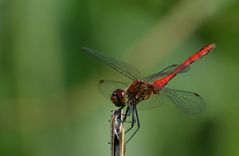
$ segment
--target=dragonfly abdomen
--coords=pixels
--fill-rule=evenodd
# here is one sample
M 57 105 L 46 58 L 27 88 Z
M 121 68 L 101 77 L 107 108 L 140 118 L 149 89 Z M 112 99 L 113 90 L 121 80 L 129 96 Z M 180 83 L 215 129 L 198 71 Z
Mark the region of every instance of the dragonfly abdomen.
M 198 59 L 206 55 L 212 50 L 216 47 L 215 44 L 210 44 L 204 47 L 193 55 L 187 59 L 175 69 L 169 74 L 158 80 L 155 80 L 153 84 L 157 86 L 158 87 L 158 91 L 159 91 L 166 85 L 167 85 L 168 82 L 180 72 L 183 70 L 192 63 Z
M 216 47 L 215 44 L 211 44 L 207 45 L 193 55 L 187 59 L 181 64 L 185 66 L 185 67 L 189 65 L 198 59 L 206 55 L 212 50 Z
M 159 87 L 157 88 L 156 88 L 158 92 L 166 85 L 167 85 L 167 84 L 172 78 L 176 76 L 176 73 L 172 73 L 174 72 L 171 73 L 164 77 L 158 80 L 155 80 L 153 83 L 153 85 Z

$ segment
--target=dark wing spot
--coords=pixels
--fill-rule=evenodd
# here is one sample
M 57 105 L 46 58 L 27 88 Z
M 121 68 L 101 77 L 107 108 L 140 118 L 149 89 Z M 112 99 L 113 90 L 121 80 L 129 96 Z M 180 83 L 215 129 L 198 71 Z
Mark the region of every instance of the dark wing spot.
M 199 96 L 201 96 L 199 94 L 195 93 L 194 94 L 194 95 Z
M 99 84 L 100 83 L 103 83 L 104 81 L 105 80 L 100 80 Z

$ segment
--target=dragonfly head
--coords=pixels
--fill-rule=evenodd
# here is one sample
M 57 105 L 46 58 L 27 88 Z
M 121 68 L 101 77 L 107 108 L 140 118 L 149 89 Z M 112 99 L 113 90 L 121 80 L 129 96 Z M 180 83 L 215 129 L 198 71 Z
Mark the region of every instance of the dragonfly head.
M 112 93 L 111 97 L 111 101 L 116 105 L 114 106 L 120 107 L 124 106 L 126 103 L 126 98 L 125 91 L 121 89 L 117 89 Z

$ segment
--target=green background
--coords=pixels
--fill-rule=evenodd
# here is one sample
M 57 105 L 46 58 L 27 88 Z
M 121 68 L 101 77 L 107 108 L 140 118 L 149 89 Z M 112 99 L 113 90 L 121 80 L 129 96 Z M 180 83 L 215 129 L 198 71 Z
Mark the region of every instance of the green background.
M 104 98 L 97 90 L 97 84 L 100 79 L 129 80 L 94 59 L 86 56 L 82 53 L 80 48 L 84 46 L 99 50 L 106 54 L 125 61 L 135 66 L 145 75 L 159 71 L 169 65 L 179 63 L 206 44 L 211 43 L 217 43 L 217 48 L 211 53 L 191 66 L 190 72 L 179 75 L 168 85 L 172 88 L 194 91 L 200 94 L 207 103 L 207 111 L 201 115 L 193 116 L 186 115 L 178 110 L 172 104 L 166 104 L 159 108 L 145 111 L 140 111 L 141 127 L 140 131 L 126 147 L 126 155 L 193 156 L 239 156 L 239 102 L 238 98 L 239 62 L 239 0 L 178 0 L 163 1 L 159 0 L 124 0 L 118 1 L 100 0 L 0 0 L 0 156 L 57 156 L 110 155 L 110 147 L 107 143 L 110 139 L 110 110 L 115 109 L 109 100 Z

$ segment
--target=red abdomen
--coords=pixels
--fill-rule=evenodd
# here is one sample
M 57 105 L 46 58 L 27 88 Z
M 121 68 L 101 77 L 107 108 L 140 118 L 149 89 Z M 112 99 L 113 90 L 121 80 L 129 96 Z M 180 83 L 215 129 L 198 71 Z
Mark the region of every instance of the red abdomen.
M 206 55 L 212 50 L 216 47 L 215 44 L 210 44 L 204 47 L 200 50 L 187 59 L 175 69 L 169 74 L 166 76 L 158 80 L 155 80 L 153 84 L 158 87 L 159 87 L 159 90 L 165 86 L 171 79 L 177 75 L 177 73 L 181 72 L 184 68 L 188 66 L 195 61 L 202 57 Z

